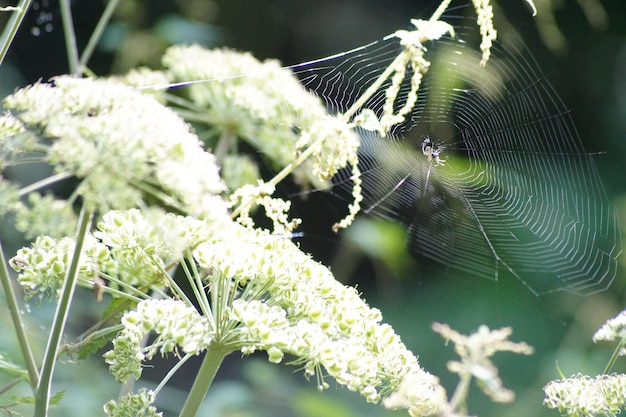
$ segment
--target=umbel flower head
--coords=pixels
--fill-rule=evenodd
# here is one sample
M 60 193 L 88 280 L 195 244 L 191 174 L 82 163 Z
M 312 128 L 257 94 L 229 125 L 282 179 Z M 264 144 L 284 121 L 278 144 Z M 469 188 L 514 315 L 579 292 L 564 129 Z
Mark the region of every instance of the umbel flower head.
M 187 46 L 175 46 L 168 49 L 163 58 L 166 73 L 172 82 L 189 83 L 189 97 L 197 114 L 193 117 L 194 121 L 208 124 L 212 137 L 223 141 L 238 138 L 248 142 L 278 169 L 285 167 L 296 159 L 299 150 L 297 145 L 301 134 L 312 128 L 315 122 L 325 118 L 328 112 L 319 98 L 306 90 L 290 70 L 283 68 L 277 60 L 259 61 L 250 54 L 226 49 L 207 49 L 197 45 Z M 296 170 L 294 174 L 299 181 L 321 184 L 308 170 Z M 340 143 L 340 133 L 336 133 L 334 141 Z M 226 145 L 218 143 L 215 147 L 218 154 L 221 147 Z
M 608 320 L 597 330 L 592 339 L 595 343 L 599 341 L 613 341 L 626 339 L 626 309 L 614 317 Z M 626 351 L 623 347 L 618 354 L 625 355 Z
M 435 415 L 446 407 L 445 392 L 436 378 L 425 371 L 389 325 L 383 323 L 380 311 L 367 305 L 354 288 L 344 286 L 334 279 L 329 270 L 306 255 L 290 240 L 232 222 L 219 223 L 219 228 L 205 220 L 165 213 L 146 213 L 134 209 L 126 211 L 111 211 L 104 216 L 95 233 L 89 235 L 79 265 L 83 284 L 89 285 L 98 276 L 106 277 L 108 284 L 103 290 L 114 295 L 142 299 L 122 317 L 123 328 L 113 341 L 113 349 L 104 355 L 114 377 L 121 381 L 140 377 L 144 360 L 149 360 L 156 354 L 181 354 L 187 357 L 214 350 L 250 354 L 256 351 L 266 351 L 271 362 L 280 363 L 288 355 L 307 377 L 316 378 L 319 390 L 329 388 L 329 377 L 374 403 L 392 394 L 395 401 L 385 403 L 388 407 L 410 409 L 412 415 Z M 58 241 L 42 237 L 30 248 L 23 248 L 10 262 L 19 273 L 18 281 L 32 292 L 52 291 L 59 286 L 66 272 L 73 242 L 68 237 Z M 185 292 L 167 271 L 176 265 L 183 269 L 193 290 Z M 149 331 L 158 335 L 148 346 L 142 346 L 142 340 Z M 152 291 L 164 299 L 150 298 L 148 292 L 138 289 L 150 283 Z
M 40 155 L 40 160 L 53 165 L 55 174 L 51 179 L 41 181 L 42 186 L 55 180 L 74 177 L 80 181 L 74 193 L 66 202 L 71 205 L 78 197 L 93 210 L 103 213 L 111 209 L 127 209 L 160 200 L 160 204 L 172 206 L 185 213 L 204 218 L 217 218 L 226 216 L 226 205 L 218 195 L 226 189 L 219 178 L 217 166 L 213 155 L 204 151 L 197 136 L 190 131 L 189 125 L 153 97 L 114 81 L 81 79 L 64 76 L 55 78 L 49 83 L 40 82 L 20 90 L 4 99 L 4 106 L 10 113 L 0 125 L 0 144 L 13 146 L 10 153 L 15 159 L 6 163 L 19 164 L 21 155 Z M 44 197 L 36 200 L 51 205 Z
M 155 407 L 151 405 L 154 401 L 154 392 L 141 388 L 137 394 L 131 393 L 126 395 L 118 402 L 112 400 L 105 404 L 104 409 L 105 413 L 110 417 L 162 417 L 162 413 L 157 411 Z
M 615 416 L 626 406 L 626 375 L 621 374 L 601 375 L 594 377 L 580 374 L 576 374 L 569 378 L 552 381 L 544 387 L 545 396 L 544 405 L 550 408 L 557 409 L 565 415 L 574 417 Z
M 146 299 L 124 315 L 122 321 L 124 328 L 113 341 L 113 349 L 104 355 L 112 373 L 121 381 L 140 376 L 143 362 L 158 352 L 163 354 L 171 352 L 193 355 L 216 349 L 249 354 L 259 350 L 266 351 L 271 362 L 279 363 L 288 355 L 293 358 L 292 363 L 304 370 L 305 376 L 316 378 L 320 390 L 329 387 L 326 378 L 331 377 L 349 389 L 361 393 L 368 401 L 376 402 L 402 388 L 403 404 L 397 401 L 390 406 L 420 409 L 419 415 L 435 414 L 445 406 L 445 392 L 436 378 L 422 369 L 416 358 L 404 345 L 389 325 L 381 323 L 382 317 L 379 310 L 368 307 L 354 288 L 344 286 L 335 280 L 329 270 L 302 252 L 292 241 L 233 223 L 217 235 L 189 243 L 185 252 L 191 254 L 186 261 L 189 282 L 195 285 L 194 302 L 171 281 L 171 289 L 175 295 L 173 299 Z M 128 248 L 138 243 L 131 233 L 116 233 L 117 229 L 130 230 L 135 222 L 146 223 L 135 210 L 131 217 L 125 212 L 111 212 L 105 222 L 117 225 L 116 229 L 99 225 L 98 240 L 105 244 Z M 168 230 L 178 237 L 184 232 L 176 228 L 190 228 L 182 215 L 168 224 Z M 153 257 L 136 257 L 135 261 L 149 269 L 161 255 L 153 251 Z M 159 336 L 149 345 L 142 348 L 141 341 L 144 335 L 151 331 Z

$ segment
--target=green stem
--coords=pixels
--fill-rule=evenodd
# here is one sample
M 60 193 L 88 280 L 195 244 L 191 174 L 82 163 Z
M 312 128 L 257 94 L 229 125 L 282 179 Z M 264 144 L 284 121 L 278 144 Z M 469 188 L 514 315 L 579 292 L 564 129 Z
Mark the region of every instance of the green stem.
M 626 338 L 622 338 L 613 353 L 603 372 L 603 374 L 608 374 L 611 370 L 617 359 L 620 355 L 620 351 L 626 346 Z
M 213 345 L 209 347 L 206 353 L 201 366 L 184 405 L 178 417 L 195 417 L 198 412 L 207 392 L 210 387 L 223 360 L 229 351 L 220 346 Z
M 49 405 L 51 383 L 55 364 L 58 354 L 61 340 L 65 327 L 69 313 L 70 306 L 78 278 L 79 272 L 79 260 L 88 230 L 92 223 L 93 213 L 87 211 L 84 205 L 81 210 L 75 248 L 63 285 L 60 298 L 57 307 L 53 321 L 52 329 L 49 337 L 43 363 L 41 375 L 35 397 L 35 417 L 46 417 Z
M 187 354 L 179 361 L 174 365 L 154 390 L 154 395 L 157 396 L 160 391 L 177 371 L 194 355 L 190 354 Z
M 37 181 L 24 187 L 19 190 L 19 195 L 23 196 L 28 194 L 39 189 L 43 188 L 69 178 L 73 177 L 73 174 L 69 172 L 62 172 L 47 177 L 39 181 Z
M 13 12 L 9 20 L 0 37 L 0 65 L 1 65 L 8 51 L 11 44 L 14 39 L 26 13 L 30 6 L 32 0 L 21 0 L 17 7 L 17 11 Z
M 69 68 L 71 75 L 76 75 L 80 74 L 79 59 L 76 39 L 70 5 L 70 0 L 60 0 L 60 8 L 63 26 Z
M 38 384 L 39 380 L 38 368 L 32 350 L 28 341 L 17 300 L 12 287 L 8 270 L 1 243 L 0 241 L 0 280 L 5 293 L 7 304 L 15 330 L 20 348 L 25 361 L 28 372 L 30 385 L 34 392 Z
M 119 2 L 119 0 L 110 0 L 100 18 L 80 58 L 79 64 L 81 72 L 83 72 L 99 41 Z
M 214 153 L 218 166 L 222 166 L 224 159 L 227 155 L 232 146 L 236 143 L 236 136 L 232 130 L 228 129 L 223 131 L 217 143 Z
M 449 403 L 450 409 L 454 412 L 459 411 L 459 407 L 465 407 L 465 402 L 468 394 L 470 383 L 472 378 L 472 374 L 467 370 L 463 375 L 462 373 L 460 380 L 452 397 Z

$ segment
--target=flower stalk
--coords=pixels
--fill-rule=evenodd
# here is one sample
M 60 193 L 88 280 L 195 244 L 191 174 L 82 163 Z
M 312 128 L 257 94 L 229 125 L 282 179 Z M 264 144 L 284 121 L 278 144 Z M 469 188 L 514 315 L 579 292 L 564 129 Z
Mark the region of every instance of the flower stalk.
M 212 344 L 207 350 L 201 366 L 197 374 L 193 384 L 179 417 L 196 417 L 198 412 L 206 394 L 212 383 L 224 359 L 230 352 L 216 344 Z
M 61 340 L 65 327 L 69 313 L 71 302 L 78 279 L 79 271 L 79 261 L 87 233 L 91 225 L 93 213 L 83 207 L 80 214 L 75 249 L 64 281 L 56 311 L 44 358 L 41 375 L 37 388 L 35 399 L 35 417 L 47 417 L 50 399 L 50 388 L 55 364 L 59 350 Z
M 23 323 L 16 296 L 10 281 L 10 278 L 1 242 L 0 240 L 0 281 L 4 290 L 8 309 L 11 315 L 19 345 L 27 367 L 29 378 L 29 382 L 32 389 L 35 390 L 39 381 L 39 375 L 37 365 L 25 331 L 25 327 Z
M 20 0 L 19 4 L 16 7 L 2 33 L 0 37 L 0 64 L 1 66 L 12 42 L 15 37 L 20 26 L 31 4 L 32 0 Z

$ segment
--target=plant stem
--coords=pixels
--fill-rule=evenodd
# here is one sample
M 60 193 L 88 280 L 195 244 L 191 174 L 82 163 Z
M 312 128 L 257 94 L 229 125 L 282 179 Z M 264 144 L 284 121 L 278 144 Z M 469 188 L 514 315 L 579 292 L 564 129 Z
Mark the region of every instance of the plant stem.
M 462 373 L 460 380 L 452 397 L 449 402 L 450 408 L 453 412 L 459 411 L 459 407 L 465 407 L 465 403 L 467 398 L 470 383 L 472 378 L 472 374 L 467 370 L 463 375 Z
M 71 302 L 79 275 L 79 261 L 87 232 L 92 224 L 93 212 L 89 211 L 83 206 L 80 214 L 75 249 L 63 285 L 60 297 L 55 314 L 52 327 L 44 357 L 41 375 L 35 396 L 35 417 L 46 417 L 48 411 L 50 396 L 50 390 L 54 367 L 58 355 L 61 339 L 64 331 L 68 316 Z
M 0 37 L 0 65 L 1 65 L 7 53 L 12 42 L 15 37 L 24 17 L 30 6 L 31 0 L 21 0 L 17 7 L 17 11 L 13 12 L 9 20 Z
M 12 287 L 2 246 L 0 241 L 0 280 L 5 293 L 7 304 L 16 333 L 19 345 L 27 367 L 29 378 L 29 382 L 34 392 L 38 384 L 39 380 L 38 368 L 28 341 L 24 326 L 15 294 Z
M 79 64 L 80 66 L 80 71 L 83 72 L 97 45 L 120 0 L 110 0 L 100 18 L 80 58 Z
M 50 185 L 71 177 L 74 175 L 69 172 L 62 172 L 47 177 L 39 181 L 37 181 L 24 187 L 19 190 L 19 195 L 22 196 L 26 195 L 32 192 Z
M 175 373 L 194 355 L 190 354 L 187 354 L 173 366 L 170 370 L 165 376 L 154 390 L 154 395 L 157 396 L 162 388 L 163 388 Z
M 605 368 L 603 372 L 603 374 L 608 374 L 611 370 L 617 359 L 620 355 L 620 351 L 626 346 L 626 338 L 622 338 L 614 351 Z
M 221 135 L 217 143 L 214 153 L 218 166 L 222 166 L 224 159 L 228 153 L 230 149 L 236 142 L 236 136 L 231 129 L 226 129 Z
M 184 405 L 178 417 L 194 417 L 196 416 L 209 388 L 211 385 L 218 370 L 225 357 L 230 351 L 219 345 L 212 345 L 207 350 L 201 366 Z
M 69 71 L 72 75 L 79 75 L 80 73 L 79 61 L 77 45 L 71 10 L 70 5 L 70 0 L 60 0 L 60 8 L 62 19 L 65 41 L 68 61 Z

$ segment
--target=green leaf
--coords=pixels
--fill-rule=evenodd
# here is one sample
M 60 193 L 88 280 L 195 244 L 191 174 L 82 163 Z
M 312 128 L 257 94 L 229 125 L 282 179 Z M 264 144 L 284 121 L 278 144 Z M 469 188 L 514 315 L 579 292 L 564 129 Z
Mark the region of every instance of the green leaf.
M 0 371 L 8 374 L 22 379 L 29 382 L 28 371 L 24 367 L 15 363 L 11 361 L 7 354 L 0 352 Z
M 59 404 L 61 400 L 64 396 L 65 392 L 65 390 L 57 392 L 54 396 L 51 397 L 50 402 L 50 406 L 53 407 Z
M 48 404 L 52 407 L 58 405 L 65 393 L 65 391 L 60 391 L 50 398 L 50 403 Z M 35 398 L 33 397 L 12 397 L 12 400 L 20 404 L 35 404 Z
M 103 329 L 92 334 L 82 342 L 79 344 L 77 352 L 79 360 L 84 360 L 96 353 L 115 337 L 119 330 L 118 326 Z

